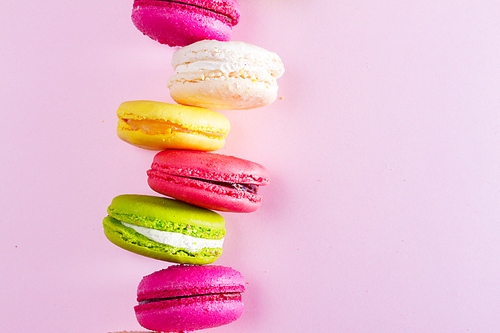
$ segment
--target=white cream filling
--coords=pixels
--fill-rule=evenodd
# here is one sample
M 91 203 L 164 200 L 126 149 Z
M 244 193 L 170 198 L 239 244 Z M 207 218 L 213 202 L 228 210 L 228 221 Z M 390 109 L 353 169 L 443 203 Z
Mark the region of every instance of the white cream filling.
M 205 239 L 186 235 L 178 233 L 167 232 L 145 227 L 133 225 L 125 222 L 120 222 L 125 226 L 131 228 L 140 234 L 156 242 L 170 246 L 182 248 L 193 252 L 198 251 L 204 248 L 222 248 L 224 239 Z
M 218 70 L 224 73 L 229 73 L 237 71 L 245 67 L 245 62 L 240 64 L 240 63 L 236 61 L 231 63 L 222 61 L 213 61 L 208 60 L 204 61 L 198 61 L 190 63 L 186 63 L 180 64 L 175 67 L 175 70 L 177 74 L 181 73 L 192 72 L 207 71 L 211 71 Z M 249 66 L 246 66 L 250 70 Z
M 203 74 L 217 73 L 228 76 L 233 75 L 240 75 L 260 77 L 273 77 L 273 70 L 261 64 L 254 64 L 245 60 L 246 59 L 240 60 L 239 59 L 231 62 L 223 61 L 216 61 L 206 60 L 180 64 L 175 67 L 176 74 L 196 74 L 205 73 Z

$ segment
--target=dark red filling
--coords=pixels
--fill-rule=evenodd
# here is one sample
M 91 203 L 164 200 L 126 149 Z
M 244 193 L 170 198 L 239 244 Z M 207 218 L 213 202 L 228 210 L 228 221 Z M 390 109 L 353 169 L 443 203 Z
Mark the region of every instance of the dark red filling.
M 201 181 L 220 186 L 231 188 L 238 190 L 255 194 L 257 194 L 259 186 L 258 185 L 250 184 L 233 183 L 229 182 L 225 182 L 208 180 L 205 179 L 186 177 L 195 180 Z
M 241 294 L 239 293 L 224 293 L 220 294 L 208 294 L 196 295 L 178 296 L 176 297 L 158 298 L 149 299 L 139 302 L 139 305 L 143 305 L 146 304 L 166 301 L 175 300 L 185 299 L 198 297 L 202 297 L 212 299 L 222 299 L 226 300 L 233 299 L 237 299 L 241 298 Z

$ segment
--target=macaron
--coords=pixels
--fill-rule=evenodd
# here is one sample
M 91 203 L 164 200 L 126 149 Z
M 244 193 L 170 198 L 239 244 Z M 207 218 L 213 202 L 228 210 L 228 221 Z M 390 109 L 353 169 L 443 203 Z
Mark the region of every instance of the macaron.
M 135 0 L 133 6 L 131 19 L 137 29 L 154 40 L 170 46 L 185 46 L 198 41 L 208 39 L 227 41 L 231 39 L 232 29 L 239 21 L 240 13 L 239 3 L 235 0 L 178 0 L 174 1 L 166 0 Z
M 126 194 L 115 197 L 108 208 L 108 216 L 103 219 L 103 226 L 106 237 L 113 243 L 118 246 L 135 253 L 156 259 L 177 263 L 195 264 L 199 265 L 212 263 L 221 255 L 225 232 L 225 222 L 222 216 L 210 210 L 190 205 L 186 203 L 168 198 L 144 195 L 136 195 Z
M 151 167 L 147 172 L 149 186 L 155 191 L 162 194 L 194 205 L 218 211 L 237 212 L 246 213 L 256 211 L 260 206 L 263 197 L 257 193 L 260 186 L 267 185 L 270 181 L 269 173 L 262 165 L 243 159 L 232 156 L 196 151 L 166 150 L 155 154 Z
M 278 91 L 277 79 L 284 73 L 284 66 L 279 56 L 275 53 L 254 45 L 239 41 L 224 42 L 211 40 L 200 41 L 179 49 L 174 52 L 171 63 L 176 74 L 169 78 L 167 85 L 173 100 L 180 104 L 207 108 L 213 110 L 236 109 L 251 109 L 268 105 L 276 100 Z
M 212 151 L 222 148 L 225 143 L 225 138 L 230 129 L 229 119 L 219 113 L 202 108 L 159 102 L 143 100 L 122 102 L 117 111 L 118 122 L 117 131 L 118 137 L 124 141 L 139 147 L 152 150 L 175 149 L 182 149 L 206 151 Z
M 243 311 L 244 307 L 241 294 L 245 291 L 243 276 L 239 272 L 231 268 L 222 266 L 196 266 L 174 265 L 143 277 L 137 288 L 137 300 L 139 304 L 134 307 L 136 317 L 140 325 L 149 330 L 165 332 L 180 331 L 191 331 L 216 327 L 230 323 L 239 318 Z

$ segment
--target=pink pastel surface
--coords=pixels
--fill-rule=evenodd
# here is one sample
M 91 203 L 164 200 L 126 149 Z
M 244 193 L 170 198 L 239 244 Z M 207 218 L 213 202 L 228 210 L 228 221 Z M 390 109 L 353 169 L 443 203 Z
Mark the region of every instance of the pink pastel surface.
M 246 41 L 279 53 L 286 67 L 276 102 L 261 109 L 224 112 L 233 126 L 220 153 L 237 156 L 265 165 L 271 175 L 271 184 L 260 189 L 264 199 L 258 212 L 246 214 L 225 214 L 227 235 L 222 256 L 214 263 L 235 268 L 245 276 L 244 314 L 233 323 L 206 331 L 211 333 L 298 332 L 353 333 L 500 332 L 500 66 L 500 3 L 493 1 L 335 1 L 241 0 L 241 17 L 231 39 Z M 155 153 L 125 144 L 116 135 L 116 109 L 124 100 L 145 99 L 171 102 L 165 80 L 174 73 L 169 63 L 174 50 L 140 34 L 130 20 L 131 1 L 53 1 L 4 2 L 0 14 L 2 130 L 0 134 L 0 282 L 0 324 L 2 332 L 111 332 L 142 330 L 134 315 L 137 285 L 143 276 L 166 267 L 166 263 L 132 254 L 111 244 L 103 234 L 101 223 L 111 198 L 124 193 L 155 194 L 148 186 L 146 173 Z
M 158 42 L 172 46 L 185 46 L 200 40 L 209 39 L 213 39 L 223 41 L 227 41 L 231 39 L 232 27 L 238 23 L 239 15 L 239 4 L 234 0 L 211 1 L 203 0 L 186 0 L 184 3 L 176 2 L 152 0 L 135 0 L 131 17 L 134 24 L 141 32 Z
M 149 186 L 158 193 L 202 207 L 219 211 L 246 213 L 254 212 L 260 207 L 262 196 L 256 193 L 212 183 L 205 180 L 218 182 L 257 185 L 267 185 L 270 181 L 269 172 L 260 164 L 233 156 L 195 151 L 166 150 L 156 154 L 151 165 L 151 169 L 147 171 Z

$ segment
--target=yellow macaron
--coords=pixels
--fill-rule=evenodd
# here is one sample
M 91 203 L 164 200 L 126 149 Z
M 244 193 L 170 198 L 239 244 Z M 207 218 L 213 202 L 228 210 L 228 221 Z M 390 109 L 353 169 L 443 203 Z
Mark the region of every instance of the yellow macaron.
M 131 144 L 142 148 L 154 150 L 177 149 L 212 151 L 222 148 L 225 143 L 225 138 L 230 129 L 229 120 L 221 114 L 207 109 L 145 100 L 123 102 L 117 110 L 118 121 L 117 134 L 119 138 Z

